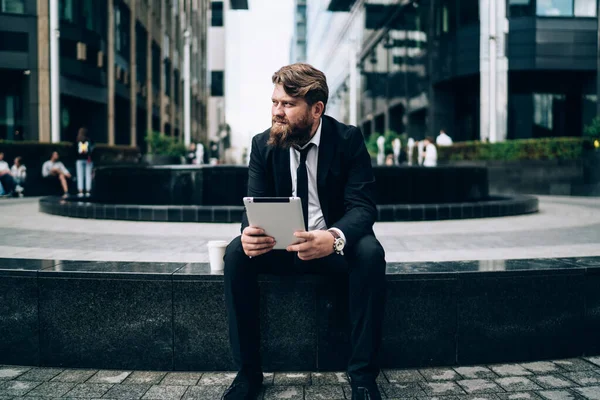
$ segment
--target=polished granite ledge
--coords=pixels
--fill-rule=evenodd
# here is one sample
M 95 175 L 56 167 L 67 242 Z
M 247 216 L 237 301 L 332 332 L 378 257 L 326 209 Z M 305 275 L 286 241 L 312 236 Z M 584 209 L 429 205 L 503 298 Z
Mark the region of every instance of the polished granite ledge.
M 223 271 L 211 271 L 208 263 L 160 262 L 134 262 L 59 260 L 48 260 L 17 258 L 0 258 L 0 276 L 57 277 L 103 277 L 107 279 L 123 278 L 138 279 L 212 280 L 223 280 Z M 471 278 L 484 274 L 488 276 L 536 275 L 579 272 L 594 275 L 600 274 L 600 256 L 595 257 L 578 257 L 535 259 L 488 260 L 479 260 L 424 262 L 389 262 L 386 269 L 387 279 L 392 280 L 420 278 L 452 278 L 458 275 L 462 278 Z M 317 275 L 304 275 L 284 276 L 263 274 L 260 281 L 276 281 L 280 280 L 309 281 L 326 279 Z
M 207 263 L 159 263 L 0 259 L 0 364 L 7 364 L 93 368 L 163 370 L 230 370 L 234 368 L 229 349 L 222 273 L 211 273 Z M 387 295 L 381 361 L 385 368 L 397 368 L 527 361 L 600 354 L 600 257 L 554 259 L 391 263 L 387 267 Z M 261 275 L 261 344 L 265 368 L 272 370 L 344 370 L 349 343 L 346 277 L 294 276 Z
M 170 206 L 102 204 L 74 197 L 63 199 L 59 197 L 46 197 L 39 200 L 39 211 L 49 214 L 80 218 L 165 222 L 196 222 L 219 223 L 236 223 L 241 221 L 244 208 L 240 206 Z M 494 197 L 489 200 L 463 203 L 377 205 L 378 221 L 382 222 L 405 221 L 422 221 L 456 219 L 485 218 L 518 215 L 533 213 L 539 211 L 539 203 L 537 197 L 522 195 L 517 195 L 509 197 Z

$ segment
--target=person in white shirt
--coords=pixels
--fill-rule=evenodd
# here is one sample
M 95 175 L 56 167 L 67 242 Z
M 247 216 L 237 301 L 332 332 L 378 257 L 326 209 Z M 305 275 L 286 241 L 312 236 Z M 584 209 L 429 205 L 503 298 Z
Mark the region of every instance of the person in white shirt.
M 453 145 L 453 140 L 446 134 L 445 130 L 442 129 L 436 139 L 436 144 L 439 146 L 449 146 Z
M 14 164 L 11 169 L 11 173 L 15 181 L 16 185 L 15 191 L 19 194 L 19 198 L 23 196 L 24 186 L 27 174 L 26 170 L 26 166 L 22 164 L 22 157 L 19 156 L 14 159 Z
M 437 166 L 437 147 L 433 144 L 433 140 L 431 137 L 427 137 L 423 142 L 424 144 L 423 161 L 422 165 L 426 167 L 433 167 Z
M 11 173 L 10 168 L 8 164 L 4 159 L 4 153 L 0 151 L 0 184 L 2 184 L 4 192 L 9 195 L 13 193 L 16 187 L 16 183 Z
M 43 164 L 42 169 L 42 177 L 49 179 L 57 179 L 60 183 L 64 193 L 62 198 L 66 198 L 68 195 L 68 186 L 67 179 L 72 178 L 70 173 L 63 163 L 59 161 L 59 155 L 56 151 L 52 153 L 51 158 Z

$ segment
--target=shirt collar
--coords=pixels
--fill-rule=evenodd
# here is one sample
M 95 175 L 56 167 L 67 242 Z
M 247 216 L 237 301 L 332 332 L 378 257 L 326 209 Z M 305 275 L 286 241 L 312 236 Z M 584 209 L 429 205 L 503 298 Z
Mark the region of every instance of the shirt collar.
M 319 125 L 315 134 L 307 144 L 300 148 L 300 150 L 305 149 L 308 145 L 312 143 L 313 144 L 318 148 L 320 143 L 321 134 L 322 126 L 322 117 L 319 122 Z

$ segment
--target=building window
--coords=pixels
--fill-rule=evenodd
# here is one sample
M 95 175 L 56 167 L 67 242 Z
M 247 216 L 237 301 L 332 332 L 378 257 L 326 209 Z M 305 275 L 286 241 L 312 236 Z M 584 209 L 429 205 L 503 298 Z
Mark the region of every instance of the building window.
M 223 2 L 221 1 L 212 1 L 211 6 L 211 26 L 216 27 L 223 27 L 224 25 L 223 12 Z
M 591 124 L 596 115 L 597 99 L 597 95 L 593 94 L 584 94 L 582 101 L 582 124 L 584 128 L 588 125 Z
M 459 9 L 459 22 L 461 26 L 472 25 L 479 23 L 479 0 L 464 0 L 459 2 L 458 1 Z
M 0 0 L 0 12 L 4 13 L 19 14 L 25 14 L 25 0 Z
M 224 71 L 211 71 L 211 96 L 224 96 Z
M 573 0 L 538 0 L 537 3 L 536 14 L 539 16 L 551 16 L 568 17 L 573 16 Z
M 551 94 L 545 94 L 533 93 L 534 117 L 534 137 L 561 136 L 563 126 L 562 126 L 566 116 L 565 97 L 564 95 Z
M 95 31 L 94 19 L 93 0 L 84 0 L 82 4 L 82 17 L 85 24 L 86 29 L 91 31 Z
M 118 54 L 125 58 L 129 58 L 129 37 L 130 15 L 128 10 L 120 3 L 116 3 L 114 11 L 114 19 L 115 41 L 115 49 Z
M 596 0 L 575 0 L 575 4 L 574 13 L 576 17 L 595 17 L 597 11 Z
M 0 51 L 15 52 L 28 52 L 28 34 L 24 32 L 16 32 L 0 31 Z
M 536 14 L 539 16 L 554 17 L 596 17 L 596 0 L 537 0 Z
M 436 9 L 436 32 L 435 32 L 437 36 L 454 32 L 456 27 L 456 3 L 451 0 L 442 0 L 439 5 Z
M 533 0 L 509 0 L 508 5 L 509 8 L 508 11 L 510 17 L 517 17 L 534 16 L 535 12 Z
M 59 17 L 61 21 L 66 22 L 73 23 L 74 21 L 74 11 L 73 0 L 60 0 L 59 3 Z

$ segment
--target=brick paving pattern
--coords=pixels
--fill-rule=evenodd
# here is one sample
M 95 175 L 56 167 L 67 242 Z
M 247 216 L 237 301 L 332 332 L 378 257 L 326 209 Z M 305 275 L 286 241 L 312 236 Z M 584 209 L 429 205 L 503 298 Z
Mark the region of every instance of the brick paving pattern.
M 496 365 L 485 365 L 422 369 L 384 370 L 379 379 L 379 385 L 384 399 L 433 400 L 474 400 L 529 399 L 566 400 L 571 399 L 600 400 L 600 356 L 572 359 Z M 128 399 L 218 400 L 235 376 L 233 372 L 183 372 L 121 371 L 78 369 L 37 368 L 3 365 L 0 369 L 0 399 L 102 399 L 107 400 Z M 351 398 L 350 386 L 343 372 L 283 372 L 265 374 L 264 388 L 260 400 L 342 400 Z

